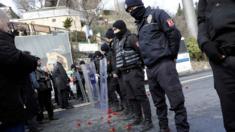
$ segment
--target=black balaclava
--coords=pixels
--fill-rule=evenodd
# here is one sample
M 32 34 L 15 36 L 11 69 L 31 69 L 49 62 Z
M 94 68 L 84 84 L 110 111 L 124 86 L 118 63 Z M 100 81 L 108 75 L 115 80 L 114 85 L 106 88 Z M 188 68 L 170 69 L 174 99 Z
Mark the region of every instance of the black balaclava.
M 137 20 L 142 20 L 145 13 L 146 9 L 144 6 L 140 6 L 138 7 L 129 14 Z
M 108 53 L 110 49 L 109 45 L 105 43 L 101 45 L 101 51 L 106 52 L 104 53 Z
M 127 32 L 127 28 L 125 22 L 122 20 L 118 20 L 113 24 L 113 28 L 114 27 L 120 30 L 121 31 L 115 34 L 115 35 L 119 40 L 122 39 L 123 35 Z
M 112 28 L 109 28 L 106 33 L 105 36 L 105 37 L 109 39 L 113 39 L 115 36 L 114 32 L 113 32 Z
M 101 52 L 99 51 L 97 51 L 94 53 L 95 59 L 101 59 L 103 56 Z

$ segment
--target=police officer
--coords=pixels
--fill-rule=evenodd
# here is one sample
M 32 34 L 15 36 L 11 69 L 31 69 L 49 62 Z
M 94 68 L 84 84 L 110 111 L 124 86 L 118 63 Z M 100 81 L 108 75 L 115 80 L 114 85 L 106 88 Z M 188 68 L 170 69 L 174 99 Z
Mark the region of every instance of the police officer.
M 112 59 L 111 64 L 112 62 L 112 79 L 111 84 L 114 89 L 115 89 L 118 94 L 120 98 L 121 103 L 120 105 L 120 109 L 119 107 L 118 111 L 123 111 L 124 109 L 123 115 L 128 115 L 128 114 L 130 115 L 125 117 L 126 119 L 130 119 L 132 118 L 132 114 L 133 113 L 129 114 L 130 110 L 128 110 L 128 106 L 127 108 L 128 103 L 126 99 L 125 98 L 126 93 L 125 90 L 125 85 L 123 85 L 123 83 L 120 73 L 118 77 L 117 73 L 118 75 L 116 68 L 116 62 L 114 61 L 116 57 L 115 52 L 115 46 L 113 42 L 115 37 L 115 36 L 114 32 L 112 28 L 109 28 L 106 32 L 105 36 L 109 46 L 109 52 L 111 52 Z
M 93 61 L 95 65 L 97 74 L 101 73 L 100 72 L 100 60 L 102 60 L 104 56 L 100 51 L 95 51 L 93 58 Z
M 167 106 L 165 96 L 167 94 L 171 108 L 169 109 L 175 112 L 175 121 L 176 127 L 178 132 L 189 132 L 189 125 L 187 121 L 187 114 L 186 109 L 184 103 L 185 101 L 182 89 L 176 69 L 175 59 L 177 58 L 181 36 L 179 32 L 175 26 L 173 21 L 168 14 L 164 11 L 160 9 L 151 9 L 151 7 L 145 8 L 143 2 L 140 0 L 126 0 L 126 10 L 131 16 L 135 18 L 138 29 L 138 33 L 139 45 L 142 57 L 143 57 L 145 65 L 147 66 L 147 73 L 149 81 L 150 90 L 155 105 L 157 109 L 157 113 L 159 121 L 160 131 L 163 132 L 169 132 L 167 113 Z
M 123 93 L 122 93 L 120 88 L 122 84 L 119 83 L 122 83 L 120 79 L 118 79 L 118 77 L 115 71 L 116 68 L 115 63 L 115 52 L 113 42 L 113 38 L 114 40 L 115 35 L 112 28 L 109 28 L 106 33 L 105 36 L 109 46 L 109 52 L 111 56 L 110 65 L 111 63 L 112 69 L 111 67 L 112 73 L 111 86 L 118 95 L 119 95 L 120 99 L 119 102 L 120 100 L 119 108 L 115 111 L 119 112 L 124 110 L 124 102 Z
M 213 71 L 215 84 L 215 88 L 218 94 L 220 99 L 223 116 L 224 121 L 224 125 L 227 132 L 235 132 L 235 9 L 234 11 L 235 5 L 235 0 L 199 0 L 198 11 L 198 24 L 199 28 L 198 37 L 199 46 L 205 53 L 208 57 L 211 66 Z
M 113 77 L 113 53 L 110 46 L 107 44 L 105 43 L 101 45 L 101 51 L 105 52 L 104 53 L 104 55 L 107 59 L 107 66 L 108 80 L 107 78 L 108 82 L 108 92 L 110 105 L 113 111 L 115 112 L 119 112 L 123 110 L 123 108 L 121 104 L 120 106 L 119 100 L 117 96 L 116 92 L 119 94 L 120 98 L 121 101 L 122 99 L 122 97 L 118 83 L 118 79 Z
M 141 109 L 143 109 L 144 121 L 142 127 L 142 131 L 150 130 L 153 126 L 151 117 L 151 113 L 150 104 L 148 98 L 146 94 L 144 83 L 144 76 L 143 65 L 140 54 L 137 44 L 138 43 L 136 35 L 130 33 L 127 28 L 125 22 L 121 20 L 117 20 L 113 25 L 113 29 L 116 37 L 114 41 L 115 45 L 116 59 L 116 65 L 117 69 L 121 72 L 125 86 L 126 90 L 127 98 L 130 102 L 132 104 L 134 104 L 135 118 L 135 119 L 132 124 L 135 125 L 139 125 L 143 119 L 142 113 Z

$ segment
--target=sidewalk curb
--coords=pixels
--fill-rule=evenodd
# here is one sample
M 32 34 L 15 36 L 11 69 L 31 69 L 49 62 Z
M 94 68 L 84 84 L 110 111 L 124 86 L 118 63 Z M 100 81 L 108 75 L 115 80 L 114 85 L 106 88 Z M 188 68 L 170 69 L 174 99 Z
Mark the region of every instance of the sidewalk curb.
M 196 74 L 206 72 L 211 71 L 211 68 L 205 68 L 207 69 L 197 70 L 193 70 L 188 72 L 180 73 L 179 72 L 179 77 L 183 77 L 193 75 L 191 74 Z
M 74 108 L 78 108 L 90 105 L 92 103 L 87 102 L 89 103 L 84 103 L 76 105 L 74 105 Z M 57 108 L 59 109 L 54 109 L 54 112 L 57 112 L 66 111 L 66 109 Z

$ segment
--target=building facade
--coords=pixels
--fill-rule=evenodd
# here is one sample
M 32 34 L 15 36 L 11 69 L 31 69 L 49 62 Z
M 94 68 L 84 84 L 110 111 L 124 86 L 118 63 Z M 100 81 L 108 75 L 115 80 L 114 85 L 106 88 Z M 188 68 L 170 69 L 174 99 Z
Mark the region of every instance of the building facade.
M 47 26 L 52 27 L 60 28 L 64 28 L 64 22 L 67 18 L 71 18 L 73 21 L 72 20 L 72 25 L 70 29 L 72 31 L 80 31 L 82 30 L 82 26 L 86 19 L 84 16 L 84 14 L 82 11 L 78 11 L 65 7 L 46 7 L 48 8 L 44 8 L 37 10 L 26 12 L 22 14 L 22 19 L 19 19 L 16 21 L 29 24 L 35 24 Z

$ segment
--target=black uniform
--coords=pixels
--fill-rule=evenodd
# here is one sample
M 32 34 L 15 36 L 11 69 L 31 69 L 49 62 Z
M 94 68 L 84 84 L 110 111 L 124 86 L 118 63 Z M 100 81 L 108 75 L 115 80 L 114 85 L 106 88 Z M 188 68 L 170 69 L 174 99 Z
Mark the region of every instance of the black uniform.
M 50 76 L 44 71 L 39 69 L 38 68 L 35 72 L 36 74 L 36 78 L 39 85 L 38 92 L 38 97 L 40 108 L 40 112 L 38 116 L 38 121 L 42 121 L 44 118 L 43 113 L 44 109 L 46 109 L 48 113 L 48 116 L 50 120 L 53 120 L 53 107 L 51 99 L 51 94 L 52 88 Z
M 234 132 L 235 130 L 235 70 L 235 9 L 235 0 L 199 0 L 198 13 L 198 23 L 199 27 L 198 40 L 200 48 L 205 52 L 208 57 L 213 71 L 215 84 L 215 89 L 216 89 L 220 99 L 221 105 L 224 121 L 225 128 L 227 132 Z
M 137 39 L 136 35 L 132 34 L 128 31 L 121 37 L 123 38 L 116 38 L 114 44 L 115 42 L 116 60 L 116 65 L 117 69 L 121 72 L 121 77 L 125 87 L 124 87 L 126 91 L 126 98 L 131 102 L 129 103 L 134 104 L 134 108 L 136 116 L 136 120 L 137 122 L 143 118 L 141 109 L 143 109 L 143 113 L 146 121 L 151 121 L 151 113 L 150 104 L 145 90 L 144 77 L 143 64 L 141 58 L 140 53 L 136 45 L 137 41 Z
M 113 77 L 114 61 L 114 56 L 113 58 L 114 54 L 113 49 L 111 46 L 113 44 L 107 45 L 109 44 L 104 44 L 101 46 L 101 50 L 105 52 L 104 54 L 107 60 L 107 66 L 108 80 L 107 78 L 108 82 L 108 90 L 109 102 L 112 109 L 113 107 L 113 111 L 120 111 L 123 109 L 118 105 L 122 103 L 119 103 L 119 100 L 117 96 L 116 92 L 119 94 L 120 98 L 121 101 L 123 99 L 121 93 L 118 82 L 118 79 Z
M 176 28 L 173 21 L 165 11 L 158 9 L 154 9 L 141 7 L 140 11 L 144 13 L 141 19 L 136 21 L 138 27 L 139 43 L 140 49 L 144 62 L 147 66 L 147 73 L 149 81 L 150 91 L 155 105 L 157 109 L 157 113 L 159 120 L 159 124 L 161 129 L 168 129 L 167 106 L 166 102 L 165 95 L 167 95 L 171 106 L 171 110 L 175 112 L 175 121 L 178 132 L 189 132 L 189 125 L 187 121 L 187 113 L 184 104 L 185 101 L 182 89 L 176 69 L 176 65 L 174 59 L 176 59 L 179 48 L 179 43 L 181 39 L 181 36 L 179 32 Z

